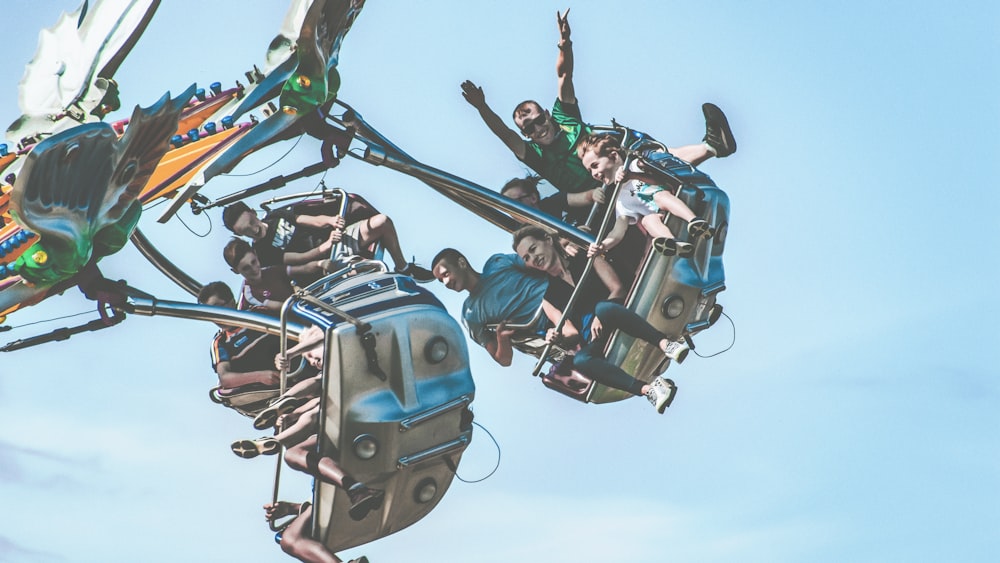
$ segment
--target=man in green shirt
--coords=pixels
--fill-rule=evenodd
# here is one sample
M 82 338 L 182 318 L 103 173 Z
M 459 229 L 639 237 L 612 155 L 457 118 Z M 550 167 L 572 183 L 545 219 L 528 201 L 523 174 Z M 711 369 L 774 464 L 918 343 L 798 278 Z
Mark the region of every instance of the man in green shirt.
M 551 113 L 532 100 L 522 102 L 514 109 L 513 119 L 521 134 L 506 126 L 503 121 L 487 104 L 482 88 L 469 81 L 463 82 L 461 86 L 465 99 L 478 110 L 482 119 L 490 129 L 517 157 L 560 191 L 567 193 L 569 218 L 578 220 L 581 216 L 585 219 L 590 205 L 595 202 L 604 203 L 604 196 L 597 183 L 583 166 L 574 152 L 578 139 L 589 132 L 589 128 L 582 120 L 573 82 L 573 56 L 567 10 L 565 14 L 557 14 L 557 22 L 560 34 L 559 51 L 557 62 L 558 96 Z M 725 157 L 736 151 L 736 144 L 725 116 L 719 108 L 712 104 L 704 104 L 703 109 L 706 119 L 706 135 L 702 143 L 669 148 L 670 153 L 696 166 L 711 157 Z

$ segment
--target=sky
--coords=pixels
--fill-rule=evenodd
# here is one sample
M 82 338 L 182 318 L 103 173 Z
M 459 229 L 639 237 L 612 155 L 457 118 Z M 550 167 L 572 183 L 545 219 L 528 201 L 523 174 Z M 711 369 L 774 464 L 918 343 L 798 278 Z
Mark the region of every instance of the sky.
M 993 356 L 999 344 L 996 262 L 1000 107 L 1000 6 L 992 2 L 748 2 L 721 0 L 710 4 L 652 1 L 571 3 L 576 90 L 586 121 L 630 124 L 673 146 L 701 141 L 701 103 L 711 100 L 726 111 L 739 145 L 737 154 L 701 165 L 730 196 L 732 208 L 726 256 L 727 290 L 719 297 L 734 325 L 724 320 L 695 340 L 701 355 L 733 348 L 713 358 L 693 357 L 667 371 L 680 391 L 663 417 L 640 398 L 607 405 L 583 405 L 545 389 L 529 374 L 534 362 L 524 356 L 502 369 L 479 347 L 469 347 L 476 387 L 475 415 L 500 444 L 500 468 L 478 485 L 455 482 L 433 513 L 406 530 L 342 554 L 382 562 L 617 561 L 654 562 L 993 561 L 1000 549 L 1000 387 Z M 215 328 L 207 323 L 133 316 L 117 327 L 0 357 L 0 560 L 13 562 L 286 560 L 267 529 L 260 506 L 270 500 L 274 461 L 239 459 L 228 450 L 231 440 L 257 436 L 246 419 L 207 401 L 214 378 L 207 353 Z M 556 11 L 569 6 L 544 0 L 387 2 L 368 2 L 341 50 L 341 98 L 416 159 L 494 189 L 526 170 L 488 130 L 459 94 L 463 79 L 482 85 L 490 104 L 503 117 L 524 98 L 550 104 L 555 97 Z M 285 13 L 283 1 L 164 2 L 117 76 L 124 108 L 115 118 L 192 84 L 231 83 L 260 62 Z M 509 237 L 409 177 L 350 159 L 324 175 L 325 184 L 360 193 L 395 221 L 406 254 L 425 264 L 444 246 L 456 246 L 476 264 L 509 248 Z M 238 285 L 220 257 L 228 235 L 217 212 L 158 224 L 152 209 L 139 226 L 167 255 L 202 283 L 219 279 Z M 75 0 L 6 0 L 0 76 L 0 123 L 17 118 L 17 83 L 35 48 L 38 31 L 78 5 Z M 217 197 L 319 161 L 318 142 L 306 138 L 262 150 L 204 189 Z M 24 325 L 93 308 L 76 289 L 8 317 L 4 342 L 93 319 L 95 314 L 38 325 Z M 105 274 L 166 299 L 189 299 L 128 247 L 100 263 Z M 458 472 L 469 481 L 490 473 L 499 451 L 478 428 Z M 283 499 L 301 501 L 309 492 L 309 479 L 289 476 L 282 486 Z M 455 315 L 464 297 L 435 284 L 432 289 Z M 284 190 L 311 191 L 321 179 L 316 175 Z

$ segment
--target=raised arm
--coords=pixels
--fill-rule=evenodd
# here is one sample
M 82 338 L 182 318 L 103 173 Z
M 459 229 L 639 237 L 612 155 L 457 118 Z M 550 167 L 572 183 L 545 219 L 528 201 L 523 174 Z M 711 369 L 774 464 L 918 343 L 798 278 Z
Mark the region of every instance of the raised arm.
M 556 68 L 558 83 L 558 99 L 564 103 L 576 104 L 575 90 L 572 77 L 574 65 L 570 26 L 568 20 L 569 8 L 561 15 L 557 10 L 557 23 L 560 35 L 560 40 L 558 44 L 559 51 Z
M 469 104 L 476 108 L 485 124 L 515 155 L 519 159 L 523 159 L 525 155 L 525 142 L 517 132 L 505 125 L 502 119 L 487 104 L 483 90 L 467 79 L 461 85 L 463 96 Z

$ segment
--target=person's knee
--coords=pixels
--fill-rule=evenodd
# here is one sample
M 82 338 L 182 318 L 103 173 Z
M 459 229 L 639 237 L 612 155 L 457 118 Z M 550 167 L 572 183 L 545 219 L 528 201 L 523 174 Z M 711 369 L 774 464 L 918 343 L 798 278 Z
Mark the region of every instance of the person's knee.
M 296 447 L 287 449 L 284 457 L 287 464 L 294 469 L 301 471 L 306 471 L 308 468 L 308 461 L 309 453 L 304 448 Z
M 288 555 L 294 557 L 296 550 L 295 545 L 295 541 L 288 532 L 287 529 L 282 535 L 279 545 L 283 552 Z
M 621 306 L 616 303 L 609 301 L 600 301 L 595 307 L 595 316 L 604 322 L 615 317 L 618 313 Z
M 380 234 L 392 225 L 392 220 L 385 214 L 380 213 L 373 216 L 367 222 L 370 232 Z

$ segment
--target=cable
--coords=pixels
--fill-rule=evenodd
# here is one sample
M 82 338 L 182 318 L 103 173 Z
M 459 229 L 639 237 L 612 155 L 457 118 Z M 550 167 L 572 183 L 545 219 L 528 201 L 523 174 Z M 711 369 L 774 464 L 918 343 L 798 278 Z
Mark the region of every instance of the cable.
M 473 484 L 481 482 L 492 476 L 499 468 L 501 459 L 501 448 L 493 435 L 483 426 L 473 420 L 473 425 L 480 427 L 491 439 L 497 448 L 498 455 L 496 464 L 492 470 L 488 474 L 481 478 L 473 480 L 467 480 L 458 475 L 456 470 L 455 473 L 455 477 L 465 483 Z
M 253 176 L 262 172 L 263 172 L 277 164 L 286 157 L 294 150 L 305 135 L 305 132 L 298 137 L 293 145 L 286 153 L 270 164 L 254 172 L 245 174 L 223 174 L 220 176 L 231 177 L 246 177 Z
M 160 199 L 154 203 L 152 203 L 143 207 L 143 211 L 147 211 L 167 202 L 169 198 L 163 197 L 162 198 L 158 198 Z
M 197 237 L 204 238 L 208 236 L 212 231 L 212 220 L 210 215 L 206 214 L 204 215 L 208 220 L 209 226 L 207 232 L 203 234 L 199 234 L 194 231 L 183 219 L 178 213 L 176 216 L 183 226 L 190 232 Z
M 735 324 L 733 320 L 724 312 L 721 314 L 726 317 L 729 321 L 733 329 L 733 333 L 732 340 L 729 346 L 722 350 L 718 352 L 712 354 L 706 355 L 699 354 L 696 350 L 692 350 L 698 357 L 705 358 L 711 358 L 721 354 L 728 351 L 734 346 L 736 337 L 736 333 Z
M 38 324 L 80 316 L 93 313 L 95 311 L 90 310 L 82 312 L 48 319 L 46 319 L 32 322 L 20 325 L 13 326 L 9 326 L 7 330 L 12 330 Z

